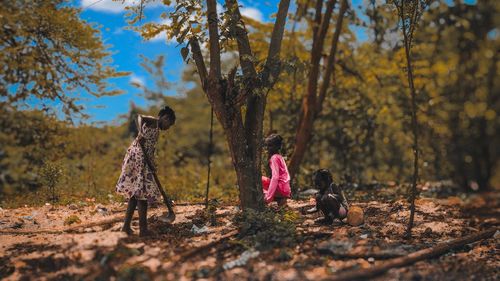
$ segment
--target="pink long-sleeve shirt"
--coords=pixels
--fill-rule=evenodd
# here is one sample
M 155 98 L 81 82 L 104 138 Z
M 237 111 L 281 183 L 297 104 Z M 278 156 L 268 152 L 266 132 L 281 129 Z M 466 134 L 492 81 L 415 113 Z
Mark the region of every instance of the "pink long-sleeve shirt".
M 272 175 L 267 191 L 264 191 L 264 198 L 267 204 L 273 201 L 277 192 L 281 197 L 285 197 L 289 198 L 291 194 L 290 183 L 290 176 L 285 162 L 283 158 L 280 154 L 275 154 L 269 159 L 269 164 L 271 169 Z

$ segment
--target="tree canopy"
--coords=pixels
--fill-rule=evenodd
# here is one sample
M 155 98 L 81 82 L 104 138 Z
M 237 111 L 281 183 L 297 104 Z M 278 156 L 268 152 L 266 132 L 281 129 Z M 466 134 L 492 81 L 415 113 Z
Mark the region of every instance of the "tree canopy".
M 0 65 L 0 102 L 4 105 L 18 106 L 28 102 L 39 104 L 41 109 L 48 111 L 53 102 L 62 104 L 62 110 L 67 116 L 82 111 L 83 105 L 77 103 L 80 93 L 87 93 L 95 96 L 112 95 L 120 94 L 119 90 L 109 88 L 109 78 L 122 76 L 126 74 L 117 72 L 111 64 L 110 53 L 107 46 L 103 43 L 100 33 L 95 25 L 83 21 L 79 16 L 80 9 L 70 6 L 66 0 L 49 1 L 39 0 L 33 1 L 21 0 L 3 2 L 0 14 Z

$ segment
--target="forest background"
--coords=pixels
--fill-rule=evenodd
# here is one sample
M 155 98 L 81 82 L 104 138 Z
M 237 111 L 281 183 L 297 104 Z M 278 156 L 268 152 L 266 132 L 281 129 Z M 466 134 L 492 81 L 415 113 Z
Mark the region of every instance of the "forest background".
M 160 179 L 170 195 L 176 200 L 201 201 L 205 195 L 211 109 L 191 61 L 183 68 L 180 83 L 186 84 L 174 95 L 169 94 L 173 87 L 164 71 L 169 71 L 168 58 L 144 59 L 143 65 L 154 85 L 135 84 L 148 104 L 140 108 L 131 103 L 129 113 L 122 116 L 119 123 L 90 123 L 74 92 L 76 88 L 100 96 L 120 94 L 106 86 L 108 79 L 125 75 L 104 63 L 110 53 L 96 28 L 79 18 L 80 10 L 62 1 L 39 1 L 40 5 L 30 5 L 28 1 L 13 1 L 2 10 L 2 39 L 0 101 L 0 206 L 41 205 L 55 196 L 61 204 L 87 199 L 105 202 L 122 200 L 114 192 L 124 154 L 136 131 L 134 117 L 137 113 L 155 115 L 166 103 L 176 111 L 177 123 L 159 141 L 156 160 Z M 500 49 L 499 21 L 500 3 L 496 1 L 478 1 L 474 3 L 435 1 L 424 13 L 415 34 L 413 49 L 415 84 L 417 95 L 420 138 L 420 182 L 444 181 L 465 193 L 500 187 L 499 129 L 500 125 L 499 53 Z M 313 135 L 293 184 L 294 194 L 309 187 L 311 173 L 317 168 L 329 168 L 338 182 L 352 181 L 358 185 L 370 185 L 374 188 L 381 184 L 406 183 L 411 181 L 413 162 L 411 123 L 411 103 L 405 70 L 406 62 L 396 13 L 391 6 L 380 1 L 365 1 L 362 15 L 350 4 L 345 14 L 336 54 L 334 72 L 321 112 L 315 121 Z M 285 138 L 284 156 L 291 156 L 309 73 L 313 20 L 304 6 L 307 1 L 297 1 L 289 16 L 281 54 L 285 70 L 270 93 L 265 114 L 264 133 L 277 132 Z M 222 128 L 215 121 L 210 197 L 232 203 L 238 200 L 236 178 Z M 264 61 L 272 24 L 244 17 L 256 61 Z M 236 64 L 238 58 L 227 47 L 223 64 L 226 71 Z M 356 37 L 355 26 L 363 26 L 371 31 L 370 39 L 362 42 Z M 46 107 L 34 109 L 22 105 L 32 98 L 48 102 Z M 43 43 L 48 38 L 55 42 L 46 54 L 30 42 Z M 64 103 L 64 114 L 50 109 L 50 102 Z M 34 65 L 42 55 L 58 65 Z M 336 4 L 331 21 L 338 20 L 341 5 Z M 130 24 L 146 36 L 141 21 Z M 330 42 L 335 28 L 329 28 L 325 42 Z M 55 8 L 59 17 L 49 17 Z M 19 52 L 23 43 L 27 51 Z M 20 21 L 25 28 L 17 28 Z

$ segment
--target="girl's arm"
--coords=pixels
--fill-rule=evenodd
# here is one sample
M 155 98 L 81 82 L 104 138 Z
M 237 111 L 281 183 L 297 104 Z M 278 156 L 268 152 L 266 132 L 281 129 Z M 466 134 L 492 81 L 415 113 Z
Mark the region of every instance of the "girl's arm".
M 342 187 L 340 184 L 332 184 L 331 186 L 334 193 L 338 195 L 340 198 L 343 204 L 348 208 L 349 208 L 349 204 L 346 197 Z
M 136 127 L 138 131 L 138 133 L 136 137 L 138 141 L 142 143 L 143 138 L 142 137 L 142 133 L 144 124 L 142 115 L 138 114 L 136 119 L 135 120 Z
M 278 162 L 277 164 L 278 158 L 276 157 L 272 157 L 270 161 L 270 166 L 272 174 L 272 175 L 269 187 L 264 199 L 266 203 L 269 203 L 273 201 L 276 190 L 278 186 L 279 178 L 279 167 Z
M 138 114 L 137 118 L 136 119 L 136 126 L 138 129 L 138 134 L 136 138 L 137 138 L 139 142 L 144 143 L 143 134 L 145 127 L 156 127 L 157 125 L 157 121 L 154 117 L 142 115 Z
M 136 126 L 138 130 L 138 136 L 141 135 L 143 130 L 144 126 L 152 127 L 157 127 L 158 125 L 158 119 L 155 118 L 155 117 L 138 114 L 136 120 L 135 119 Z
M 146 116 L 138 115 L 136 122 L 137 128 L 139 128 L 138 134 L 136 138 L 139 143 L 140 146 L 145 158 L 146 159 L 144 160 L 149 162 L 148 166 L 156 173 L 156 165 L 154 161 L 154 159 L 149 159 L 144 150 L 143 151 L 144 147 L 145 140 L 143 136 L 143 131 L 144 131 L 147 124 L 148 120 Z
M 341 189 L 341 194 L 340 194 L 344 203 L 345 204 L 347 208 L 349 208 L 349 204 L 345 195 L 343 189 Z

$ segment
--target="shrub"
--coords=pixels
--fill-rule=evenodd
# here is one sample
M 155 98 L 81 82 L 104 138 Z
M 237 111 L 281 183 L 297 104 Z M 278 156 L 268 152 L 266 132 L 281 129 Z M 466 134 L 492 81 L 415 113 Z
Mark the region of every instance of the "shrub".
M 271 210 L 267 210 L 260 212 L 250 209 L 237 214 L 234 219 L 234 222 L 240 230 L 240 238 L 247 241 L 256 248 L 260 250 L 266 250 L 279 247 L 290 247 L 295 245 L 297 241 L 296 236 L 296 230 L 295 223 L 299 216 L 290 210 L 280 210 L 278 213 Z

